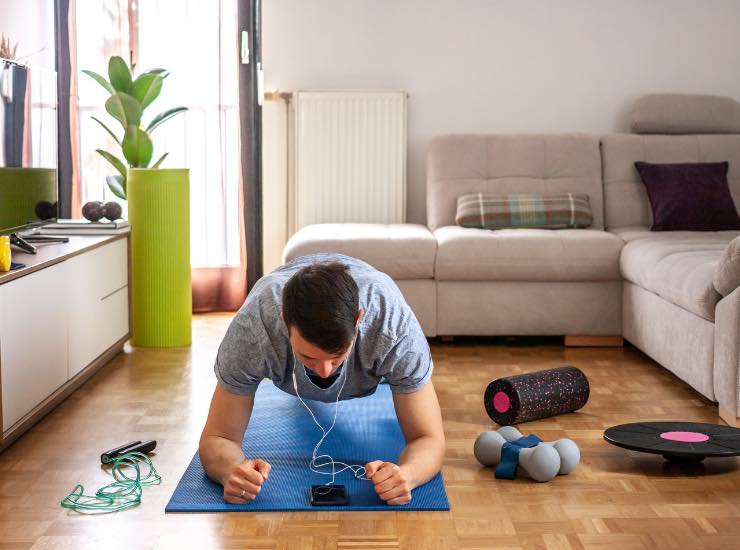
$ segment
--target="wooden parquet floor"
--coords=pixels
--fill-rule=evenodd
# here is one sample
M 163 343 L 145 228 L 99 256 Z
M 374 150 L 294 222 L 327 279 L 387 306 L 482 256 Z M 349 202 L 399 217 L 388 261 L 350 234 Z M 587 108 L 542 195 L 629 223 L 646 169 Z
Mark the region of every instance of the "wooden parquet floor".
M 717 408 L 634 349 L 567 349 L 552 342 L 469 340 L 432 345 L 436 365 L 434 379 L 443 409 L 448 447 L 443 473 L 452 508 L 451 512 L 164 514 L 164 507 L 195 450 L 215 382 L 211 365 L 230 316 L 212 315 L 196 317 L 193 349 L 158 350 L 128 349 L 0 456 L 0 549 L 145 549 L 236 548 L 319 550 L 331 549 L 571 549 L 740 549 L 740 459 L 709 459 L 699 466 L 670 466 L 657 456 L 638 454 L 608 445 L 602 438 L 604 428 L 629 421 L 674 419 L 717 422 Z M 479 432 L 493 427 L 482 406 L 482 393 L 488 382 L 495 377 L 564 365 L 576 365 L 588 375 L 592 389 L 590 401 L 582 411 L 519 426 L 526 433 L 536 433 L 547 441 L 568 436 L 580 445 L 583 460 L 575 472 L 543 485 L 524 479 L 497 482 L 490 471 L 479 466 L 472 456 L 472 445 Z M 58 501 L 79 482 L 90 490 L 109 482 L 97 459 L 102 449 L 132 439 L 156 439 L 159 444 L 154 460 L 164 480 L 161 486 L 145 489 L 143 501 L 138 508 L 102 516 L 82 516 L 61 508 Z

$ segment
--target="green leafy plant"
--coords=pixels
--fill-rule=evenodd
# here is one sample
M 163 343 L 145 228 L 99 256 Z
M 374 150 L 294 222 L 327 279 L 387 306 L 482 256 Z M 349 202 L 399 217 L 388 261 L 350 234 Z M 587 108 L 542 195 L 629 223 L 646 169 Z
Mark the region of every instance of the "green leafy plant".
M 146 126 L 141 123 L 145 109 L 159 96 L 164 81 L 169 73 L 163 69 L 153 69 L 143 72 L 134 79 L 131 69 L 121 57 L 114 56 L 109 60 L 108 71 L 108 80 L 96 72 L 88 70 L 82 71 L 101 85 L 110 95 L 105 104 L 106 111 L 121 124 L 123 135 L 120 139 L 105 123 L 95 117 L 91 117 L 120 145 L 125 162 L 110 152 L 100 149 L 95 150 L 111 164 L 118 174 L 105 178 L 113 194 L 125 200 L 127 196 L 127 167 L 145 168 L 149 167 L 153 156 L 152 132 L 163 123 L 188 109 L 184 107 L 177 107 L 169 109 L 155 116 Z M 150 167 L 157 169 L 169 154 L 164 152 Z

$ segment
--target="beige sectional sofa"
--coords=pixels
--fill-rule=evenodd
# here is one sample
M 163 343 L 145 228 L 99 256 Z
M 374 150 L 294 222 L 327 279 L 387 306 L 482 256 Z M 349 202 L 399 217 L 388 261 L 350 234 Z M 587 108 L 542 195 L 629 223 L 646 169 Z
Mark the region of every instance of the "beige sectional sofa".
M 429 228 L 437 242 L 435 277 L 437 284 L 437 333 L 442 335 L 489 334 L 517 334 L 615 335 L 621 333 L 621 280 L 618 263 L 622 240 L 603 230 L 603 192 L 598 138 L 583 134 L 557 135 L 464 135 L 439 137 L 430 143 L 427 168 L 427 212 Z M 459 195 L 475 192 L 514 193 L 545 193 L 568 192 L 589 194 L 595 222 L 590 229 L 547 230 L 543 229 L 507 229 L 495 231 L 455 226 L 456 201 Z
M 532 135 L 459 135 L 438 137 L 430 143 L 427 167 L 427 225 L 321 224 L 300 229 L 288 242 L 283 253 L 286 261 L 308 253 L 334 251 L 362 259 L 393 277 L 428 335 L 621 335 L 708 398 L 719 402 L 721 416 L 734 425 L 740 413 L 740 293 L 732 271 L 740 268 L 740 256 L 723 263 L 731 274 L 721 293 L 714 284 L 721 255 L 740 232 L 650 232 L 651 208 L 633 162 L 640 160 L 655 163 L 729 161 L 729 184 L 736 205 L 740 205 L 740 130 L 727 121 L 740 111 L 738 104 L 725 102 L 723 108 L 735 111 L 720 117 L 711 98 L 684 96 L 675 110 L 676 96 L 638 101 L 633 127 L 658 133 L 654 135 L 617 134 L 599 138 L 584 134 Z M 456 226 L 454 222 L 457 196 L 471 192 L 520 193 L 588 193 L 595 221 L 590 228 L 554 230 L 525 229 L 483 230 Z M 735 134 L 711 135 L 712 126 L 699 116 L 704 104 L 722 124 L 721 131 L 733 130 Z M 698 127 L 702 135 L 659 135 L 660 130 L 689 132 Z
M 665 163 L 729 161 L 728 183 L 736 205 L 740 205 L 740 134 L 696 135 L 613 135 L 602 138 L 602 158 L 605 195 L 605 219 L 608 230 L 626 242 L 620 254 L 620 270 L 623 278 L 622 333 L 625 338 L 709 399 L 719 402 L 721 416 L 729 423 L 736 424 L 740 411 L 740 359 L 737 351 L 740 338 L 740 290 L 724 296 L 715 288 L 714 277 L 721 256 L 731 241 L 740 235 L 740 231 L 696 232 L 684 231 L 651 232 L 652 213 L 645 189 L 634 167 L 634 161 Z

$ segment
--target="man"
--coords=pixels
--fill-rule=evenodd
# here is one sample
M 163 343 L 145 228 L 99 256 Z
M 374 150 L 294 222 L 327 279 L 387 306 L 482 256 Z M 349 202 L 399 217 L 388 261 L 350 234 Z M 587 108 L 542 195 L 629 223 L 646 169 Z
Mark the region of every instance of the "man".
M 391 279 L 362 261 L 337 254 L 318 254 L 298 258 L 264 277 L 256 284 L 230 325 L 219 350 L 215 366 L 217 384 L 199 446 L 201 460 L 208 477 L 224 486 L 224 501 L 232 503 L 246 503 L 256 498 L 272 467 L 262 459 L 246 459 L 242 451 L 242 441 L 253 407 L 255 392 L 260 381 L 267 378 L 283 391 L 295 395 L 294 380 L 300 397 L 327 402 L 361 397 L 373 394 L 382 377 L 390 383 L 395 409 L 406 443 L 397 464 L 373 459 L 365 465 L 365 474 L 382 500 L 391 505 L 405 504 L 411 500 L 411 490 L 429 480 L 441 469 L 445 446 L 441 415 L 435 391 L 430 380 L 433 368 L 430 350 L 416 318 Z

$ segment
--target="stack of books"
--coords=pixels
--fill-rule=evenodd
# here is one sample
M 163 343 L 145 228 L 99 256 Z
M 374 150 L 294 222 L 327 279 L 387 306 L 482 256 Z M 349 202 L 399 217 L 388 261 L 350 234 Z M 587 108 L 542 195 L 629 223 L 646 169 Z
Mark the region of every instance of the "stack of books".
M 40 228 L 38 232 L 39 235 L 57 236 L 76 235 L 105 235 L 125 233 L 130 232 L 130 223 L 126 220 L 104 221 L 91 222 L 87 220 L 71 219 L 58 219 L 53 223 L 47 224 Z

